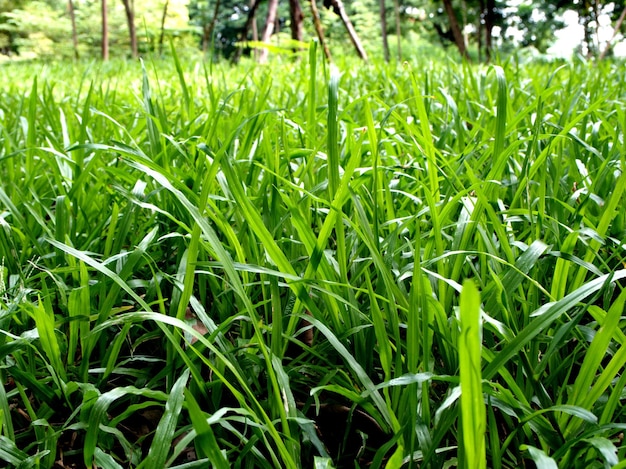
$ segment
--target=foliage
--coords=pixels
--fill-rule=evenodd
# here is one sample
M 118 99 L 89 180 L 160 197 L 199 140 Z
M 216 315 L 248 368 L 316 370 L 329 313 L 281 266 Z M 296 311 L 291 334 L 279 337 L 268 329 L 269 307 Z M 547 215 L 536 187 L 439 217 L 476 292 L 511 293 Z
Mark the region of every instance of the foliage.
M 140 69 L 139 63 L 14 65 L 0 68 L 0 432 L 0 458 L 11 467 L 93 466 L 118 467 L 274 467 L 351 466 L 394 467 L 524 467 L 532 460 L 542 467 L 610 467 L 626 457 L 624 320 L 625 150 L 624 77 L 617 64 L 520 65 L 514 61 L 483 68 L 414 59 L 404 67 L 342 63 L 338 70 L 321 68 L 314 60 L 260 67 L 155 61 Z
M 517 14 L 518 18 L 513 22 L 513 26 L 518 29 L 524 31 L 522 42 L 522 46 L 526 47 L 531 46 L 543 53 L 547 50 L 554 35 L 554 31 L 565 26 L 564 22 L 559 15 L 563 13 L 563 8 L 559 6 L 560 2 L 542 2 L 539 6 L 529 2 L 522 2 L 518 8 Z
M 544 53 L 553 41 L 555 31 L 564 26 L 563 13 L 575 12 L 585 30 L 585 40 L 580 50 L 593 57 L 599 50 L 597 30 L 598 20 L 603 14 L 615 21 L 624 7 L 624 2 L 607 2 L 598 0 L 545 2 L 525 0 L 513 7 L 505 0 L 449 0 L 456 17 L 463 30 L 472 56 L 484 62 L 497 53 L 508 56 L 513 49 L 531 47 Z M 235 50 L 251 7 L 250 0 L 147 0 L 136 4 L 135 16 L 141 54 L 145 55 L 155 51 L 162 52 L 162 45 L 172 40 L 179 54 L 189 50 L 206 50 L 209 43 L 215 56 L 230 57 Z M 0 61 L 9 58 L 65 58 L 74 56 L 68 0 L 0 0 Z M 450 18 L 445 14 L 442 0 L 405 0 L 399 4 L 400 31 L 405 50 L 425 41 L 439 44 L 445 50 L 453 41 Z M 342 2 L 370 56 L 382 55 L 379 2 L 372 0 L 352 0 Z M 79 55 L 85 57 L 99 57 L 101 41 L 101 2 L 94 0 L 74 0 L 77 22 Z M 111 49 L 114 55 L 126 56 L 129 44 L 128 33 L 122 2 L 114 0 L 108 2 Z M 331 9 L 321 8 L 322 23 L 331 47 L 337 56 L 349 48 L 349 38 L 340 19 Z M 278 27 L 272 42 L 280 43 L 286 34 L 290 22 L 288 1 L 279 2 Z M 315 36 L 309 8 L 303 3 L 305 42 Z M 392 1 L 384 2 L 387 19 L 387 33 L 397 34 Z M 262 29 L 267 12 L 267 3 L 262 1 L 255 14 L 258 29 Z M 161 42 L 161 23 L 166 5 L 164 38 Z M 495 28 L 500 30 L 496 40 L 488 41 Z M 209 29 L 214 37 L 206 42 L 204 36 Z M 209 28 L 217 8 L 215 28 Z M 330 6 L 330 2 L 319 2 L 321 6 Z
M 22 2 L 21 6 L 5 10 L 0 10 L 0 33 L 12 34 L 10 43 L 14 53 L 18 53 L 23 58 L 73 58 L 73 51 L 71 41 L 71 24 L 66 2 L 56 0 Z M 98 57 L 100 52 L 100 14 L 101 2 L 92 0 L 78 0 L 74 2 L 76 15 L 79 50 L 80 55 L 84 57 Z M 155 51 L 160 34 L 161 20 L 164 1 L 137 4 L 138 25 L 141 52 Z M 109 1 L 109 26 L 111 47 L 123 56 L 128 49 L 129 39 L 122 1 Z M 185 4 L 177 0 L 170 0 L 165 26 L 166 34 L 165 41 L 172 38 L 180 47 L 185 45 L 184 36 L 189 34 L 188 18 Z

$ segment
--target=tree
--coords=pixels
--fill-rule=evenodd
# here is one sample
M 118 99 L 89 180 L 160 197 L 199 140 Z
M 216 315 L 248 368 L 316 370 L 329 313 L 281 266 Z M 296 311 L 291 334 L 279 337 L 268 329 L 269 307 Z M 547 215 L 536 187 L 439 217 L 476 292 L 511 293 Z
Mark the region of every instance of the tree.
M 584 33 L 584 42 L 582 51 L 589 58 L 600 56 L 599 52 L 602 45 L 600 41 L 600 16 L 605 15 L 610 16 L 612 20 L 619 20 L 618 16 L 626 6 L 626 2 L 591 0 L 560 0 L 559 4 L 566 8 L 577 12 L 579 20 L 579 24 L 583 27 Z
M 467 50 L 467 49 L 463 35 L 457 19 L 456 14 L 452 5 L 452 0 L 443 0 L 443 5 L 449 21 L 450 32 L 452 33 L 452 36 L 461 56 L 466 59 L 470 59 Z
M 238 40 L 241 43 L 247 40 L 248 31 L 252 30 L 253 36 L 253 41 L 258 41 L 258 34 L 256 26 L 256 12 L 260 4 L 261 0 L 251 0 L 250 7 L 248 11 L 246 23 L 244 25 L 239 35 Z M 241 56 L 244 47 L 238 47 L 233 55 L 232 60 L 233 63 L 237 63 Z M 257 58 L 258 61 L 258 55 Z
M 269 43 L 271 36 L 273 32 L 276 21 L 278 9 L 278 0 L 268 0 L 268 10 L 265 25 L 262 32 L 261 37 L 261 41 L 265 43 Z M 266 48 L 262 48 L 259 54 L 258 63 L 264 63 L 268 61 L 269 50 Z
M 159 55 L 163 55 L 163 46 L 165 31 L 165 23 L 167 16 L 167 12 L 169 4 L 169 0 L 165 0 L 162 16 L 159 39 Z
M 486 0 L 483 11 L 482 16 L 484 17 L 485 43 L 485 50 L 486 60 L 488 63 L 491 59 L 492 44 L 492 36 L 496 18 L 496 4 L 495 0 Z
M 622 10 L 622 12 L 619 17 L 617 21 L 611 38 L 607 42 L 605 47 L 597 60 L 603 60 L 605 56 L 609 53 L 613 42 L 619 31 L 623 22 L 626 17 L 626 5 Z
M 135 19 L 134 0 L 122 0 L 126 17 L 128 27 L 130 43 L 131 53 L 132 58 L 138 58 L 138 46 L 136 28 L 135 23 Z
M 569 2 L 558 1 L 554 2 L 524 3 L 520 4 L 515 15 L 508 19 L 508 25 L 522 31 L 521 47 L 534 47 L 540 52 L 545 53 L 554 37 L 554 32 L 559 29 L 565 26 L 561 18 L 562 14 L 565 10 L 565 4 Z
M 202 46 L 202 50 L 205 54 L 208 50 L 209 46 L 214 30 L 217 19 L 220 6 L 221 2 L 220 0 L 215 0 L 214 10 L 212 15 L 211 20 L 203 25 Z
M 290 14 L 290 23 L 291 35 L 292 39 L 299 41 L 303 41 L 304 37 L 304 30 L 303 23 L 304 17 L 302 9 L 299 0 L 289 0 Z
M 71 22 L 72 30 L 72 39 L 74 54 L 74 58 L 77 59 L 79 58 L 78 43 L 78 38 L 76 22 L 75 11 L 73 0 L 68 0 L 68 8 Z
M 390 55 L 387 35 L 386 8 L 385 7 L 385 0 L 379 0 L 379 8 L 380 20 L 382 32 L 382 41 L 384 57 L 385 61 L 389 63 Z
M 10 56 L 18 53 L 18 46 L 16 42 L 20 34 L 20 33 L 11 17 L 11 13 L 24 7 L 25 0 L 0 0 L 0 54 Z
M 402 59 L 402 53 L 401 40 L 402 36 L 401 31 L 400 8 L 399 4 L 399 0 L 394 0 L 393 3 L 394 3 L 395 25 L 396 29 L 397 47 L 397 57 L 400 62 Z
M 493 44 L 493 30 L 498 25 L 503 31 L 506 27 L 504 11 L 508 3 L 504 0 L 463 0 L 456 4 L 451 0 L 443 0 L 443 2 L 437 2 L 437 7 L 430 15 L 433 26 L 444 46 L 448 43 L 455 45 L 463 57 L 469 58 L 468 47 L 475 42 L 479 61 L 484 57 L 487 62 L 491 59 Z M 521 4 L 519 10 L 523 10 L 522 6 L 527 4 Z
M 324 53 L 326 58 L 329 62 L 332 62 L 332 59 L 330 51 L 326 42 L 322 27 L 318 8 L 317 7 L 316 0 L 310 0 L 311 11 L 312 13 L 315 30 L 319 40 L 323 48 Z
M 109 59 L 109 44 L 108 25 L 108 21 L 107 0 L 101 0 L 101 18 L 102 36 L 101 40 L 102 42 L 102 50 L 101 48 L 102 59 L 105 61 Z
M 342 0 L 326 0 L 325 4 L 331 7 L 334 12 L 338 14 L 348 33 L 350 39 L 360 58 L 366 61 L 368 60 L 368 56 L 352 23 L 347 13 Z

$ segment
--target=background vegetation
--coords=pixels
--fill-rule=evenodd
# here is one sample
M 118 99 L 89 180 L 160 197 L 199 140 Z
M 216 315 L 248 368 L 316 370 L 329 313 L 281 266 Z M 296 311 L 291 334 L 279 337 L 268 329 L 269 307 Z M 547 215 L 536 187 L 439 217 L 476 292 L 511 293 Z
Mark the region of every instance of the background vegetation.
M 423 48 L 457 48 L 460 54 L 475 61 L 489 61 L 496 53 L 507 54 L 520 46 L 536 53 L 545 53 L 555 38 L 555 32 L 566 25 L 565 17 L 580 25 L 584 33 L 576 52 L 591 58 L 612 51 L 606 45 L 623 40 L 620 30 L 626 6 L 625 1 L 581 0 L 538 1 L 522 0 L 325 0 L 317 7 L 316 1 L 240 0 L 145 0 L 136 4 L 131 0 L 0 0 L 0 60 L 64 57 L 119 57 L 167 53 L 169 41 L 173 41 L 179 54 L 200 51 L 237 60 L 240 51 L 235 44 L 259 46 L 258 40 L 275 52 L 293 47 L 290 38 L 306 43 L 319 34 L 314 27 L 314 15 L 319 13 L 321 30 L 333 55 L 341 55 L 351 45 L 344 21 L 354 24 L 354 35 L 368 55 L 402 60 L 424 52 Z M 617 36 L 610 38 L 613 27 Z M 337 15 L 345 10 L 346 16 Z
M 514 59 L 491 67 L 417 60 L 400 67 L 342 61 L 336 69 L 318 59 L 314 42 L 306 59 L 267 68 L 245 60 L 238 68 L 208 62 L 151 60 L 146 62 L 15 64 L 0 69 L 0 459 L 12 467 L 208 467 L 391 467 L 624 467 L 625 391 L 624 280 L 626 86 L 620 63 L 520 64 Z

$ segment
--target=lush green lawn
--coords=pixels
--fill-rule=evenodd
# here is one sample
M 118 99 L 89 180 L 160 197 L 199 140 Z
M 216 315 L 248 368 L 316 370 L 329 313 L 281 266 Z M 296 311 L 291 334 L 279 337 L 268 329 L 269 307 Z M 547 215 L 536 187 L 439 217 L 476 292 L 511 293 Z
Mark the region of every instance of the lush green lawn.
M 174 61 L 130 63 L 25 65 L 0 68 L 0 459 L 12 467 L 160 467 L 236 467 L 294 468 L 299 467 L 534 467 L 625 467 L 626 396 L 624 296 L 626 152 L 626 82 L 621 64 L 518 65 L 515 61 L 492 67 L 467 67 L 422 61 L 398 66 L 343 64 L 337 70 L 306 58 L 298 63 L 242 68 Z

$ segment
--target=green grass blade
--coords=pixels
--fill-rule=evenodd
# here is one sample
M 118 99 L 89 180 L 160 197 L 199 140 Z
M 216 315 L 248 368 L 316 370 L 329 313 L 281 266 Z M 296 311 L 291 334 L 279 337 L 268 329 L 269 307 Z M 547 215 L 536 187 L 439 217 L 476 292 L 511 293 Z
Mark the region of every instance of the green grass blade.
M 207 457 L 211 462 L 212 466 L 218 469 L 229 469 L 230 465 L 221 450 L 217 442 L 216 438 L 212 429 L 192 394 L 187 389 L 185 392 L 185 399 L 191 420 L 196 433 L 196 447 L 200 457 Z
M 13 440 L 6 437 L 0 435 L 0 460 L 15 466 L 19 466 L 28 459 L 28 454 L 25 453 L 18 448 Z
M 61 352 L 55 331 L 55 321 L 54 314 L 51 309 L 50 305 L 46 305 L 40 298 L 36 305 L 30 305 L 30 313 L 35 321 L 36 326 L 42 348 L 54 370 L 59 376 L 61 380 L 66 381 L 65 367 L 61 360 Z
M 491 179 L 500 180 L 501 176 L 506 164 L 506 159 L 502 157 L 505 145 L 507 118 L 507 106 L 508 90 L 506 78 L 504 70 L 499 66 L 495 65 L 491 69 L 495 72 L 498 87 L 497 91 L 496 108 L 496 122 L 494 136 L 494 141 L 492 159 L 492 168 L 489 177 Z
M 488 380 L 493 378 L 498 372 L 498 370 L 544 329 L 548 327 L 559 317 L 573 307 L 578 303 L 602 288 L 605 283 L 610 277 L 612 281 L 616 281 L 626 277 L 626 270 L 621 270 L 613 274 L 608 274 L 591 281 L 571 293 L 559 301 L 545 305 L 539 309 L 532 315 L 537 317 L 529 323 L 525 328 L 496 355 L 494 359 L 485 369 L 483 373 L 483 378 Z
M 595 335 L 587 351 L 579 372 L 574 383 L 570 400 L 570 404 L 575 406 L 588 405 L 594 403 L 596 399 L 590 398 L 589 391 L 605 357 L 610 343 L 613 339 L 615 333 L 618 329 L 626 300 L 626 290 L 623 290 L 608 312 L 603 323 Z M 565 432 L 565 436 L 572 435 L 574 429 L 578 426 L 573 420 Z M 594 389 L 593 396 L 599 396 L 606 388 Z M 612 376 L 604 381 L 609 383 L 618 376 Z M 607 368 L 603 371 L 606 372 Z
M 165 405 L 165 410 L 160 420 L 147 456 L 137 468 L 149 468 L 164 467 L 174 438 L 180 413 L 185 399 L 185 391 L 187 382 L 189 378 L 189 370 L 186 370 L 175 383 L 171 390 L 167 401 Z
M 550 457 L 542 450 L 532 446 L 528 445 L 523 445 L 519 448 L 524 451 L 528 451 L 529 454 L 538 469 L 558 469 L 558 466 L 554 460 Z
M 165 393 L 148 389 L 139 389 L 133 386 L 118 387 L 99 396 L 91 409 L 89 415 L 88 426 L 85 438 L 83 450 L 83 459 L 86 467 L 91 467 L 95 459 L 95 456 L 98 446 L 100 428 L 105 418 L 107 411 L 111 404 L 120 398 L 127 395 L 141 396 L 159 401 L 166 402 L 168 397 Z
M 486 409 L 483 398 L 481 370 L 482 332 L 480 313 L 480 295 L 473 281 L 465 280 L 460 300 L 461 329 L 458 342 L 461 395 L 461 415 L 463 442 L 463 453 L 465 460 L 465 467 L 478 469 L 486 468 L 486 448 L 485 443 L 486 421 Z

